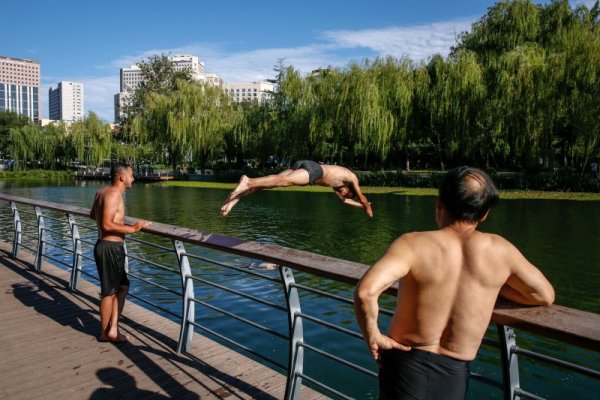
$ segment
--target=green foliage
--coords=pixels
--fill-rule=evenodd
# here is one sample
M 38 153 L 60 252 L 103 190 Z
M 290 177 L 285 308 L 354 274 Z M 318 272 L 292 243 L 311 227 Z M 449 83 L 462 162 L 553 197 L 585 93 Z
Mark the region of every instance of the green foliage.
M 28 125 L 30 122 L 28 118 L 17 113 L 8 111 L 2 111 L 0 114 L 0 152 L 5 158 L 9 152 L 10 128 L 19 128 Z
M 19 180 L 41 180 L 66 181 L 70 181 L 74 180 L 74 175 L 72 171 L 68 170 L 61 170 L 35 169 L 23 171 L 22 170 L 10 171 L 0 171 L 0 179 Z
M 240 169 L 249 163 L 258 164 L 275 155 L 286 160 L 306 159 L 346 165 L 354 169 L 386 170 L 411 169 L 444 169 L 464 164 L 499 170 L 527 171 L 516 178 L 498 174 L 501 183 L 513 187 L 551 188 L 569 190 L 595 190 L 598 182 L 586 174 L 590 163 L 600 159 L 600 5 L 597 1 L 591 9 L 582 4 L 572 8 L 567 0 L 555 0 L 542 5 L 529 0 L 498 1 L 468 32 L 461 33 L 448 58 L 437 54 L 425 62 L 416 63 L 408 58 L 385 57 L 351 63 L 344 68 L 326 67 L 305 75 L 281 62 L 275 67 L 276 87 L 270 102 L 233 103 L 220 88 L 193 82 L 190 71 L 177 71 L 167 55 L 154 56 L 140 62 L 144 82 L 133 95 L 116 141 L 95 116 L 78 125 L 45 129 L 40 137 L 34 137 L 34 128 L 14 122 L 5 145 L 25 164 L 40 161 L 50 166 L 54 160 L 74 154 L 95 164 L 106 158 L 140 159 L 170 164 L 173 169 L 218 165 Z M 436 186 L 436 178 L 406 173 L 401 175 L 377 172 L 360 177 L 377 185 Z M 223 179 L 237 181 L 239 171 L 224 173 L 215 169 Z M 0 141 L 2 137 L 2 118 L 0 114 Z

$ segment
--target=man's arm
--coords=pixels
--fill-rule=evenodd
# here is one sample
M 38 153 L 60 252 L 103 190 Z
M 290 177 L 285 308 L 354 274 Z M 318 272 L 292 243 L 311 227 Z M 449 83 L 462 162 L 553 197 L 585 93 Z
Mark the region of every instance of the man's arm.
M 130 234 L 138 232 L 144 227 L 150 225 L 150 222 L 141 220 L 136 222 L 134 225 L 126 225 L 114 221 L 120 203 L 122 199 L 120 193 L 111 190 L 110 192 L 106 193 L 103 200 L 103 205 L 102 218 L 100 222 L 100 226 L 104 235 L 113 234 Z
M 359 200 L 360 205 L 371 218 L 373 214 L 370 202 L 367 199 L 362 193 L 359 184 L 358 180 L 355 174 L 353 173 L 352 172 L 351 186 L 356 195 Z
M 500 296 L 521 304 L 530 305 L 549 305 L 553 303 L 555 299 L 555 294 L 554 289 L 551 284 L 542 273 L 542 272 L 527 260 L 516 247 L 508 242 L 509 261 L 511 268 L 511 274 L 500 291 Z
M 90 211 L 89 217 L 94 220 L 96 220 L 97 213 L 96 208 L 97 210 L 98 200 L 98 193 L 96 193 L 93 204 Z
M 356 287 L 354 294 L 354 308 L 356 317 L 365 341 L 374 360 L 379 361 L 381 351 L 388 349 L 410 350 L 410 346 L 405 346 L 382 334 L 379 329 L 377 321 L 379 312 L 378 299 L 383 292 L 393 283 L 407 274 L 410 269 L 410 257 L 412 253 L 406 239 L 401 237 L 393 243 L 382 258 L 368 270 Z

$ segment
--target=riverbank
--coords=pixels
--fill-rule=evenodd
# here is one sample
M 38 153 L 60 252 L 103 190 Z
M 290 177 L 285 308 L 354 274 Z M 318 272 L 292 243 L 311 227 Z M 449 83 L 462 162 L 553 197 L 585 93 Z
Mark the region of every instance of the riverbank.
M 540 191 L 530 190 L 501 190 L 501 199 L 536 199 L 586 201 L 600 201 L 600 193 L 577 192 Z M 72 171 L 32 170 L 25 171 L 0 171 L 0 180 L 19 181 L 36 181 L 40 180 L 57 181 L 76 181 Z M 437 189 L 431 188 L 396 187 L 381 186 L 360 186 L 365 194 L 392 194 L 412 196 L 437 196 Z M 178 187 L 188 187 L 214 189 L 222 189 L 231 190 L 236 187 L 236 183 L 226 183 L 207 181 L 165 181 L 151 184 L 156 185 Z M 308 192 L 330 192 L 331 189 L 315 185 L 310 185 L 302 187 L 295 186 L 287 188 L 275 188 L 270 190 L 282 190 Z
M 600 201 L 600 193 L 563 192 L 530 191 L 516 190 L 501 190 L 501 199 L 536 199 L 586 201 Z M 361 186 L 361 190 L 366 194 L 392 194 L 414 196 L 437 196 L 437 189 L 431 188 L 379 187 Z M 156 185 L 175 187 L 186 187 L 233 190 L 237 184 L 212 182 L 186 181 L 171 181 L 158 183 Z M 280 190 L 310 192 L 330 192 L 331 189 L 317 185 L 301 186 L 296 186 L 285 188 L 275 188 L 269 190 Z

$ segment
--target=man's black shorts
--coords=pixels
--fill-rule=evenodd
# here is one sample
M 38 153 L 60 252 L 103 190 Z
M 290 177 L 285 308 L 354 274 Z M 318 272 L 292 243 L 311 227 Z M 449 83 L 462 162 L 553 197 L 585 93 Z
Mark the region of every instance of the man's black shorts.
M 294 170 L 301 169 L 305 169 L 309 174 L 309 183 L 312 183 L 317 180 L 323 177 L 323 170 L 320 164 L 313 161 L 307 160 L 300 160 L 292 164 L 290 168 Z
M 114 295 L 118 292 L 119 286 L 130 286 L 125 269 L 125 252 L 123 242 L 115 242 L 102 240 L 98 240 L 94 248 L 94 256 L 101 285 L 101 296 Z
M 381 352 L 381 368 L 379 372 L 379 378 L 380 400 L 387 400 L 416 399 L 431 400 L 442 399 L 447 400 L 464 399 L 468 388 L 469 368 L 469 362 L 455 359 L 426 351 L 415 349 L 407 352 L 394 349 Z

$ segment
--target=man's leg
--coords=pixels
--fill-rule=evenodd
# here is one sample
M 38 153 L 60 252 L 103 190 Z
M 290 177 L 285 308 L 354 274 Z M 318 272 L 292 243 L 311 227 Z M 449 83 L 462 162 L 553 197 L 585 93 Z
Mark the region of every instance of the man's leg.
M 116 302 L 116 295 L 106 295 L 101 298 L 99 310 L 100 315 L 101 329 L 101 333 L 99 339 L 100 340 L 106 341 L 110 340 L 109 332 L 111 325 L 111 317 L 113 313 L 113 306 Z
M 227 215 L 240 199 L 256 191 L 264 189 L 269 189 L 275 187 L 284 187 L 296 185 L 305 185 L 309 183 L 309 175 L 307 171 L 303 169 L 292 170 L 288 169 L 279 174 L 256 178 L 248 178 L 246 175 L 242 176 L 238 185 L 230 194 L 221 208 L 221 212 L 223 216 Z
M 108 334 L 109 339 L 114 342 L 127 342 L 129 338 L 125 335 L 121 334 L 119 329 L 118 322 L 123 310 L 125 302 L 125 299 L 128 293 L 129 286 L 125 286 L 121 285 L 117 294 L 113 302 L 112 307 L 112 313 L 110 317 L 110 325 L 109 329 Z

